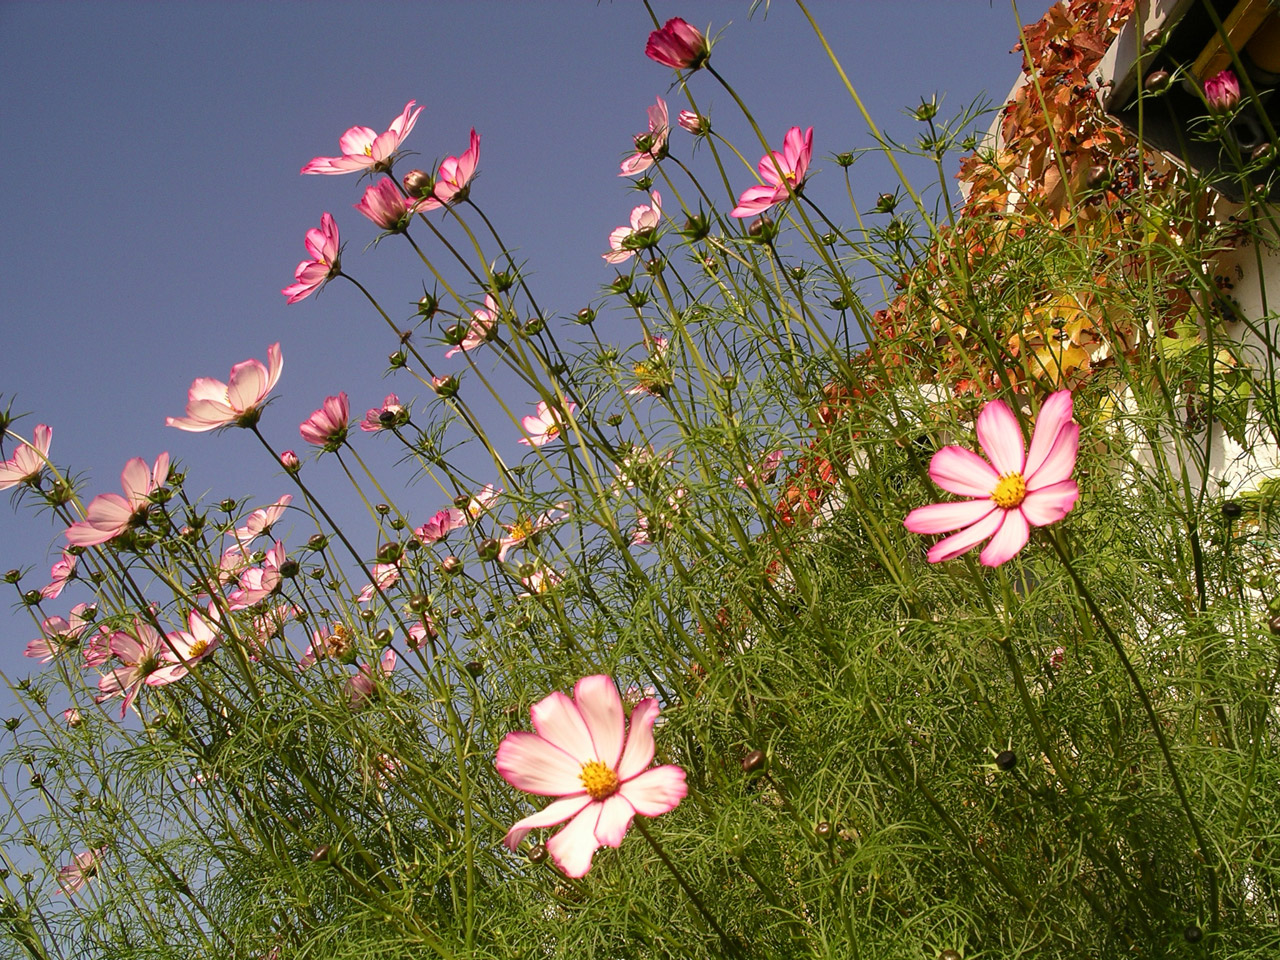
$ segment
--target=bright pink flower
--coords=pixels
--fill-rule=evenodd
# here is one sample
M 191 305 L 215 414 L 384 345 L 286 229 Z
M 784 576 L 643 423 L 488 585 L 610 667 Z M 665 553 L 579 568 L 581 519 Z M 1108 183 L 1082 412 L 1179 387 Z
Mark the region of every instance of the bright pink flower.
M 469 516 L 463 511 L 456 508 L 446 508 L 438 511 L 424 524 L 413 531 L 418 540 L 425 544 L 437 542 L 447 537 L 450 532 L 467 525 Z
M 587 873 L 598 846 L 619 847 L 636 814 L 652 818 L 675 809 L 687 792 L 684 770 L 672 764 L 648 769 L 655 751 L 652 729 L 661 709 L 656 699 L 646 697 L 636 704 L 627 723 L 622 700 L 612 679 L 602 674 L 581 679 L 575 686 L 573 700 L 557 691 L 532 706 L 531 716 L 536 733 L 518 731 L 507 734 L 495 755 L 498 771 L 512 786 L 535 795 L 560 797 L 541 811 L 515 823 L 503 841 L 513 852 L 529 831 L 571 821 L 548 841 L 547 848 L 554 862 L 567 875 L 578 879 Z
M 235 364 L 231 369 L 228 384 L 214 378 L 196 378 L 189 389 L 185 418 L 166 417 L 166 425 L 192 432 L 201 432 L 233 425 L 250 428 L 258 422 L 263 402 L 279 380 L 283 367 L 282 353 L 278 342 L 268 347 L 269 368 L 256 359 L 251 359 Z
M 287 298 L 287 303 L 291 304 L 306 298 L 321 288 L 340 271 L 340 247 L 339 232 L 335 221 L 329 213 L 325 211 L 322 215 L 320 227 L 308 230 L 304 242 L 311 259 L 300 262 L 295 271 L 295 282 L 281 291 Z
M 536 409 L 536 414 L 522 418 L 522 426 L 527 435 L 519 440 L 520 444 L 539 447 L 555 439 L 560 435 L 565 425 L 560 410 L 551 408 L 546 402 L 538 402 Z M 576 409 L 576 404 L 566 401 L 563 415 L 571 417 Z
M 104 845 L 75 855 L 72 863 L 59 869 L 57 877 L 59 892 L 68 896 L 77 893 L 91 879 L 97 876 L 99 869 L 99 862 L 107 849 Z
M 285 471 L 290 474 L 297 473 L 301 468 L 301 462 L 294 450 L 285 450 L 280 455 L 281 464 Z
M 377 672 L 367 664 L 363 663 L 358 665 L 359 672 L 348 680 L 349 704 L 352 709 L 360 709 L 376 696 L 379 681 L 391 675 L 395 668 L 398 659 L 393 649 L 387 649 L 380 659 Z
M 313 412 L 300 426 L 300 435 L 309 443 L 322 447 L 329 452 L 336 451 L 345 440 L 350 416 L 348 398 L 344 391 L 336 396 L 330 396 L 326 398 L 321 408 Z
M 696 136 L 704 135 L 710 132 L 711 127 L 709 119 L 689 110 L 681 110 L 676 121 L 683 129 Z
M 91 622 L 92 611 L 90 604 L 81 603 L 71 608 L 69 621 L 59 616 L 55 616 L 44 619 L 41 624 L 41 637 L 29 642 L 23 655 L 30 658 L 37 658 L 43 663 L 51 662 L 60 654 L 76 645 L 82 632 Z
M 1231 69 L 1225 69 L 1204 82 L 1204 91 L 1209 107 L 1216 112 L 1227 112 L 1236 106 L 1240 99 L 1240 87 L 1238 79 Z
M 656 238 L 656 232 L 661 223 L 661 196 L 657 190 L 650 192 L 651 205 L 638 205 L 632 210 L 629 226 L 621 226 L 612 231 L 609 237 L 611 252 L 602 255 L 607 262 L 614 264 L 626 261 L 638 250 L 649 246 Z
M 62 592 L 67 581 L 72 578 L 77 561 L 77 557 L 64 550 L 60 559 L 51 568 L 51 582 L 42 588 L 40 592 L 43 599 L 56 599 Z
M 411 625 L 408 629 L 406 642 L 411 650 L 417 650 L 421 645 L 423 641 L 429 639 L 434 640 L 438 635 L 434 621 L 428 614 L 424 613 L 422 619 Z
M 121 475 L 121 481 L 125 496 L 106 494 L 96 496 L 86 508 L 84 519 L 71 524 L 64 533 L 70 544 L 87 547 L 104 543 L 123 533 L 142 518 L 151 504 L 150 495 L 162 486 L 168 476 L 169 466 L 169 454 L 165 452 L 158 457 L 150 471 L 142 458 L 133 458 L 126 463 Z
M 243 526 L 237 528 L 234 532 L 237 542 L 243 545 L 249 543 L 259 536 L 269 534 L 272 527 L 283 515 L 286 509 L 292 503 L 292 495 L 286 493 L 276 502 L 266 507 L 256 509 L 246 518 Z
M 935 534 L 960 529 L 957 533 L 936 542 L 926 556 L 932 564 L 959 556 L 991 537 L 979 557 L 983 565 L 996 567 L 1015 556 L 1028 541 L 1030 527 L 1058 523 L 1073 507 L 1079 494 L 1076 482 L 1070 478 L 1077 457 L 1079 426 L 1072 421 L 1072 392 L 1065 390 L 1053 393 L 1041 406 L 1028 452 L 1017 419 L 1003 400 L 987 402 L 977 420 L 977 438 L 990 463 L 965 448 L 947 445 L 933 455 L 929 470 L 931 478 L 946 491 L 975 499 L 915 508 L 903 522 L 912 533 Z
M 436 178 L 432 196 L 438 205 L 465 200 L 469 192 L 469 183 L 477 168 L 480 144 L 480 137 L 473 128 L 471 131 L 469 148 L 459 157 L 449 156 L 442 161 Z
M 415 210 L 415 201 L 406 198 L 393 180 L 384 177 L 376 184 L 367 187 L 361 201 L 353 206 L 382 230 L 399 231 L 404 229 Z
M 385 591 L 395 584 L 400 578 L 401 574 L 399 565 L 395 563 L 380 563 L 374 565 L 371 571 L 372 581 L 363 588 L 356 598 L 357 602 L 362 603 L 369 602 L 379 590 Z
M 410 100 L 401 115 L 394 119 L 386 132 L 377 135 L 371 128 L 360 126 L 350 128 L 340 138 L 339 147 L 342 155 L 337 157 L 315 157 L 300 169 L 302 174 L 327 174 L 331 175 L 370 170 L 380 172 L 390 169 L 394 160 L 394 156 L 403 141 L 412 130 L 423 107 L 413 110 L 416 101 Z
M 473 311 L 471 324 L 463 340 L 446 352 L 445 356 L 447 360 L 460 352 L 467 352 L 487 342 L 491 338 L 499 307 L 490 295 L 486 295 L 484 308 Z
M 645 52 L 650 59 L 674 69 L 698 69 L 704 64 L 710 53 L 710 47 L 703 33 L 679 17 L 668 20 L 661 29 L 651 32 L 647 42 Z
M 151 625 L 145 621 L 135 620 L 133 632 L 117 631 L 110 636 L 109 647 L 111 654 L 124 664 L 102 675 L 99 681 L 99 694 L 95 699 L 100 703 L 115 696 L 123 696 L 120 718 L 123 719 L 143 685 L 165 685 L 179 679 L 169 666 L 174 658 L 166 639 Z
M 631 176 L 647 170 L 656 160 L 660 160 L 666 155 L 669 130 L 668 108 L 662 97 L 657 97 L 655 105 L 648 109 L 648 132 L 636 135 L 634 139 L 635 153 L 622 162 L 620 176 Z
M 365 432 L 377 432 L 395 426 L 402 425 L 408 421 L 409 413 L 399 402 L 397 395 L 388 394 L 381 407 L 368 410 L 364 419 L 360 424 L 360 429 Z
M 792 127 L 785 136 L 783 153 L 775 151 L 763 156 L 758 165 L 758 172 L 765 185 L 751 186 L 740 195 L 737 206 L 729 213 L 733 217 L 740 218 L 752 216 L 788 199 L 793 191 L 798 193 L 803 184 L 812 155 L 813 127 L 809 127 L 803 134 L 799 127 Z
M 8 489 L 21 483 L 33 481 L 40 475 L 47 465 L 47 457 L 51 439 L 51 427 L 40 423 L 34 428 L 31 442 L 22 439 L 11 457 L 7 460 L 0 462 L 0 490 Z

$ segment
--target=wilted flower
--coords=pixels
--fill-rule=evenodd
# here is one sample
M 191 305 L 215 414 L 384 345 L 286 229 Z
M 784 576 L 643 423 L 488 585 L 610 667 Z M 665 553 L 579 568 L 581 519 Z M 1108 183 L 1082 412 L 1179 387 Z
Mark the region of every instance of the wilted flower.
M 151 503 L 149 498 L 164 482 L 168 475 L 170 458 L 165 451 L 158 457 L 150 471 L 142 458 L 131 458 L 122 470 L 121 481 L 125 496 L 106 494 L 96 496 L 86 508 L 84 519 L 71 524 L 65 532 L 66 539 L 73 545 L 92 546 L 104 543 L 123 533 L 144 516 Z
M 674 69 L 698 69 L 704 64 L 710 54 L 710 47 L 704 35 L 681 18 L 668 19 L 661 29 L 651 32 L 647 42 L 645 52 L 648 57 L 656 62 Z
M 40 423 L 34 428 L 31 442 L 22 439 L 11 457 L 0 463 L 0 490 L 8 489 L 21 483 L 35 481 L 46 467 L 52 432 L 50 427 Z M 5 432 L 0 429 L 0 437 Z
M 1238 104 L 1241 95 L 1239 80 L 1231 69 L 1225 69 L 1204 82 L 1204 93 L 1210 109 L 1216 112 L 1228 112 Z
M 766 154 L 758 163 L 757 171 L 766 184 L 750 187 L 740 195 L 737 206 L 730 213 L 731 217 L 740 218 L 752 216 L 788 199 L 793 191 L 798 193 L 803 184 L 812 155 L 813 131 L 812 126 L 802 133 L 799 127 L 792 127 L 785 136 L 783 151 Z
M 635 153 L 621 163 L 621 176 L 631 176 L 642 172 L 666 155 L 669 132 L 669 122 L 667 104 L 658 96 L 654 106 L 648 108 L 648 132 L 636 135 L 634 139 Z
M 638 250 L 651 246 L 656 239 L 656 232 L 661 223 L 662 214 L 660 193 L 655 190 L 650 193 L 651 205 L 639 205 L 633 208 L 630 218 L 630 225 L 617 227 L 609 236 L 611 251 L 601 256 L 608 262 L 614 264 L 626 261 Z
M 520 444 L 539 447 L 559 437 L 565 425 L 560 410 L 549 406 L 546 402 L 538 402 L 536 409 L 536 414 L 522 418 L 522 426 L 528 436 L 519 439 Z M 564 405 L 564 415 L 572 417 L 577 405 L 567 401 Z
M 311 643 L 307 651 L 299 661 L 299 670 L 305 670 L 321 659 L 327 658 L 342 661 L 354 658 L 354 649 L 350 632 L 344 624 L 335 621 L 330 627 L 328 631 L 320 630 L 313 631 Z
M 326 211 L 322 215 L 320 227 L 308 229 L 304 242 L 311 259 L 300 262 L 295 270 L 295 282 L 280 291 L 287 297 L 287 303 L 291 304 L 306 298 L 319 289 L 340 271 L 340 244 L 338 228 L 332 216 Z
M 320 446 L 329 452 L 337 451 L 346 437 L 349 418 L 349 404 L 345 391 L 336 396 L 330 396 L 326 398 L 321 408 L 313 412 L 300 426 L 300 433 L 304 440 L 314 445 Z
M 413 110 L 416 101 L 410 100 L 400 115 L 392 121 L 387 131 L 377 135 L 371 128 L 360 126 L 350 128 L 341 136 L 339 144 L 342 155 L 337 157 L 315 157 L 300 169 L 302 174 L 342 174 L 359 171 L 385 171 L 391 167 L 396 152 L 413 127 L 423 108 Z
M 536 795 L 559 797 L 540 812 L 514 823 L 503 841 L 513 852 L 530 830 L 571 822 L 548 840 L 547 849 L 556 865 L 569 877 L 581 878 L 589 871 L 594 853 L 602 845 L 619 847 L 636 814 L 652 818 L 675 809 L 687 792 L 684 769 L 671 764 L 648 769 L 655 751 L 652 729 L 661 708 L 655 698 L 644 698 L 636 704 L 627 723 L 622 700 L 612 679 L 604 674 L 584 678 L 575 685 L 573 699 L 556 691 L 533 706 L 530 713 L 536 733 L 517 731 L 507 734 L 497 750 L 496 765 L 500 775 L 516 788 Z
M 181 418 L 166 417 L 166 425 L 192 432 L 201 432 L 228 426 L 252 427 L 258 422 L 263 402 L 280 378 L 284 366 L 279 342 L 268 347 L 269 368 L 256 359 L 251 359 L 235 364 L 231 369 L 228 383 L 212 378 L 196 378 L 189 389 L 186 416 Z
M 1028 541 L 1030 528 L 1059 522 L 1074 506 L 1080 491 L 1071 476 L 1078 452 L 1079 426 L 1072 421 L 1072 392 L 1065 390 L 1053 393 L 1041 406 L 1028 452 L 1025 448 L 1021 429 L 1011 409 L 1000 399 L 986 403 L 977 420 L 977 438 L 990 463 L 965 448 L 947 445 L 932 456 L 929 476 L 946 491 L 975 499 L 958 502 L 935 504 L 915 509 L 903 521 L 907 529 L 916 534 L 935 534 L 964 528 L 932 545 L 926 557 L 932 564 L 957 557 L 991 537 L 979 558 L 985 566 L 998 566 L 1015 556 Z

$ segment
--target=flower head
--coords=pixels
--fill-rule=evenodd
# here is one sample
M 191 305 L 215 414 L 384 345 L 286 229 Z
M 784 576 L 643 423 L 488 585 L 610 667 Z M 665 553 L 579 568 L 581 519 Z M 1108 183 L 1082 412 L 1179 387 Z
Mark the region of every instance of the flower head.
M 99 862 L 107 849 L 104 845 L 75 855 L 71 864 L 59 869 L 57 877 L 59 892 L 68 896 L 76 893 L 91 879 L 98 875 Z
M 414 534 L 420 542 L 427 544 L 437 542 L 445 538 L 454 530 L 467 525 L 468 521 L 468 516 L 463 510 L 455 508 L 446 508 L 438 511 L 424 524 L 414 530 Z
M 300 169 L 302 174 L 327 174 L 332 175 L 371 170 L 381 172 L 391 169 L 396 151 L 413 128 L 423 108 L 413 109 L 416 101 L 411 100 L 406 105 L 401 115 L 392 121 L 387 131 L 377 135 L 371 128 L 360 126 L 351 127 L 339 138 L 340 157 L 315 157 Z
M 285 547 L 282 542 L 276 541 L 273 547 L 267 551 L 262 566 L 249 567 L 239 572 L 237 589 L 230 593 L 227 598 L 230 609 L 235 610 L 244 609 L 255 605 L 274 593 L 279 589 L 282 582 L 281 568 L 287 559 Z M 224 555 L 224 561 L 228 558 Z
M 400 579 L 401 573 L 399 565 L 395 563 L 379 563 L 374 565 L 371 571 L 372 581 L 363 588 L 356 598 L 358 603 L 367 603 L 380 591 L 386 591 Z
M 34 430 L 31 441 L 22 440 L 10 458 L 0 463 L 0 490 L 8 489 L 21 483 L 34 481 L 39 477 L 47 465 L 47 458 L 51 440 L 51 427 L 40 423 Z M 4 431 L 0 431 L 1 438 Z
M 360 709 L 377 695 L 379 679 L 390 676 L 396 667 L 397 657 L 393 649 L 387 649 L 379 660 L 377 671 L 366 663 L 358 664 L 358 673 L 348 679 L 349 704 L 352 709 Z
M 678 125 L 695 136 L 702 136 L 710 132 L 711 126 L 709 118 L 700 115 L 693 111 L 687 110 L 681 110 L 677 119 Z
M 515 823 L 503 841 L 513 852 L 530 830 L 570 822 L 550 839 L 546 847 L 554 862 L 568 877 L 584 877 L 599 846 L 619 847 L 636 814 L 652 818 L 674 809 L 687 793 L 684 770 L 670 764 L 649 769 L 655 750 L 652 729 L 661 709 L 656 698 L 643 698 L 633 707 L 628 724 L 621 697 L 611 677 L 596 674 L 577 681 L 572 699 L 557 691 L 531 707 L 534 732 L 517 731 L 507 734 L 496 753 L 497 771 L 514 787 L 536 795 L 559 797 L 544 809 Z
M 462 340 L 445 353 L 447 359 L 461 352 L 468 352 L 488 341 L 492 335 L 499 307 L 490 295 L 486 295 L 484 308 L 473 311 L 471 323 Z
M 674 69 L 698 69 L 705 63 L 710 53 L 710 46 L 701 31 L 677 17 L 668 20 L 661 29 L 651 32 L 646 45 L 645 53 L 651 60 Z
M 245 519 L 243 526 L 236 528 L 234 534 L 237 542 L 243 545 L 262 535 L 269 534 L 272 527 L 283 515 L 286 509 L 292 502 L 292 495 L 286 493 L 276 502 L 266 507 L 255 509 Z
M 150 469 L 142 458 L 131 458 L 122 470 L 121 481 L 125 496 L 106 494 L 96 496 L 86 508 L 84 519 L 71 524 L 64 533 L 70 544 L 81 546 L 92 546 L 104 543 L 123 533 L 142 519 L 151 505 L 150 497 L 164 482 L 168 475 L 170 458 L 167 452 L 160 455 Z
M 750 187 L 740 195 L 737 206 L 730 213 L 731 217 L 740 218 L 752 216 L 788 199 L 793 192 L 799 192 L 805 179 L 812 154 L 814 128 L 810 127 L 802 133 L 799 127 L 792 127 L 785 136 L 783 151 L 766 154 L 758 163 L 758 173 L 765 184 Z
M 932 545 L 926 558 L 933 564 L 959 556 L 990 538 L 979 559 L 986 566 L 999 566 L 1017 554 L 1028 541 L 1030 527 L 1052 524 L 1062 519 L 1073 507 L 1080 493 L 1071 475 L 1076 462 L 1080 427 L 1072 421 L 1072 392 L 1065 390 L 1053 393 L 1040 408 L 1029 449 L 1025 449 L 1019 422 L 1005 402 L 997 400 L 985 404 L 976 425 L 978 440 L 989 461 L 962 447 L 946 446 L 933 455 L 929 470 L 931 478 L 946 491 L 974 499 L 959 502 L 935 504 L 915 509 L 905 519 L 904 524 L 912 533 L 931 534 L 960 530 Z
M 657 97 L 654 106 L 648 108 L 648 132 L 636 135 L 634 139 L 635 153 L 622 161 L 620 176 L 631 176 L 647 170 L 656 160 L 660 160 L 666 155 L 669 130 L 669 122 L 667 105 L 661 97 Z
M 263 402 L 279 380 L 283 367 L 282 353 L 278 341 L 267 348 L 269 367 L 256 359 L 245 360 L 232 366 L 227 384 L 212 378 L 196 378 L 189 389 L 185 418 L 166 417 L 166 425 L 192 432 L 201 432 L 228 426 L 252 427 L 259 419 Z
M 522 546 L 555 524 L 564 520 L 569 514 L 560 507 L 545 511 L 535 518 L 521 515 L 512 525 L 504 525 L 508 536 L 501 538 L 496 560 L 503 563 L 512 548 Z
M 178 659 L 164 637 L 150 624 L 141 620 L 135 620 L 132 632 L 117 631 L 110 636 L 109 653 L 121 662 L 122 666 L 112 669 L 100 677 L 97 702 L 102 702 L 116 695 L 123 698 L 120 714 L 122 720 L 144 685 L 165 685 L 179 679 L 187 672 L 185 667 L 173 667 L 172 662 Z
M 365 432 L 376 432 L 407 423 L 410 415 L 408 410 L 400 403 L 396 394 L 390 394 L 385 397 L 382 407 L 368 410 L 364 419 L 360 424 L 360 429 Z
M 93 612 L 90 605 L 86 603 L 80 603 L 72 608 L 69 615 L 69 620 L 59 616 L 55 616 L 44 619 L 41 623 L 41 637 L 29 642 L 23 655 L 30 658 L 37 658 L 43 663 L 48 663 L 57 658 L 62 652 L 75 646 L 85 628 L 91 623 Z
M 632 210 L 629 226 L 620 226 L 610 233 L 609 240 L 611 251 L 602 255 L 607 262 L 614 264 L 626 261 L 637 251 L 651 246 L 656 239 L 656 232 L 661 223 L 662 214 L 660 193 L 655 190 L 650 193 L 651 205 L 638 205 Z
M 40 589 L 42 599 L 56 599 L 62 592 L 67 581 L 72 578 L 77 561 L 76 556 L 64 550 L 60 559 L 51 567 L 51 582 Z
M 287 303 L 291 304 L 306 298 L 321 288 L 340 271 L 340 244 L 338 227 L 330 213 L 326 212 L 322 214 L 320 227 L 308 230 L 304 242 L 311 259 L 300 262 L 295 271 L 295 282 L 280 291 L 287 297 Z
M 538 402 L 536 409 L 536 414 L 522 418 L 522 426 L 527 435 L 519 440 L 520 444 L 538 447 L 550 442 L 560 435 L 565 425 L 560 409 L 550 407 L 546 402 Z M 572 416 L 576 408 L 576 404 L 567 401 L 564 405 L 564 416 Z
M 436 206 L 465 200 L 469 192 L 469 184 L 477 168 L 480 144 L 480 137 L 473 128 L 470 134 L 469 148 L 459 157 L 449 156 L 442 161 L 433 187 L 432 196 L 436 202 Z
M 280 455 L 280 459 L 281 465 L 286 472 L 291 474 L 299 472 L 301 468 L 301 462 L 295 451 L 291 450 L 284 450 Z
M 349 418 L 349 405 L 346 393 L 341 392 L 336 396 L 330 396 L 326 398 L 321 408 L 313 412 L 300 426 L 300 435 L 309 443 L 323 448 L 328 452 L 337 451 L 346 437 Z
M 1210 109 L 1216 112 L 1228 112 L 1239 102 L 1241 94 L 1239 80 L 1231 69 L 1225 69 L 1204 82 L 1204 93 Z
M 384 177 L 379 182 L 368 187 L 359 203 L 352 206 L 384 231 L 401 231 L 406 227 L 417 206 L 412 199 L 406 199 L 392 179 Z

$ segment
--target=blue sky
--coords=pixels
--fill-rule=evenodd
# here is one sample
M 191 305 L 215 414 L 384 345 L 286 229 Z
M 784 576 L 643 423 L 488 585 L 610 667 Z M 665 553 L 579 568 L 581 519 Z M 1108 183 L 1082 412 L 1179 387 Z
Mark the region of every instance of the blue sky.
M 616 172 L 656 95 L 667 96 L 673 116 L 683 106 L 669 71 L 643 57 L 650 18 L 639 2 L 429 2 L 425 3 L 158 3 L 8 2 L 0 4 L 0 224 L 0 399 L 32 415 L 18 424 L 27 435 L 38 421 L 54 427 L 53 459 L 86 476 L 85 495 L 116 490 L 125 459 L 168 451 L 188 467 L 188 492 L 274 499 L 291 488 L 246 432 L 195 436 L 164 427 L 164 416 L 182 414 L 189 382 L 198 375 L 225 378 L 231 365 L 281 341 L 286 371 L 262 427 L 279 447 L 303 447 L 296 426 L 329 394 L 345 389 L 359 414 L 393 390 L 406 399 L 424 394 L 410 378 L 383 380 L 391 336 L 348 283 L 290 307 L 280 294 L 303 255 L 303 234 L 330 210 L 348 243 L 343 266 L 403 316 L 420 292 L 424 272 L 402 243 L 362 252 L 377 230 L 351 208 L 365 188 L 352 177 L 300 177 L 297 170 L 313 156 L 336 154 L 339 134 L 356 123 L 383 130 L 411 98 L 426 107 L 407 143 L 421 165 L 464 151 L 471 126 L 484 137 L 473 197 L 521 257 L 543 309 L 562 317 L 595 300 L 616 271 L 601 259 L 610 232 L 639 200 Z M 982 93 L 1002 99 L 1019 73 L 1016 21 L 1009 5 L 969 0 L 813 0 L 811 8 L 878 123 L 905 140 L 917 132 L 902 110 L 937 92 L 946 116 Z M 779 140 L 790 125 L 814 126 L 815 158 L 809 195 L 839 216 L 845 188 L 832 154 L 871 145 L 861 119 L 796 7 L 781 0 L 749 20 L 747 2 L 654 2 L 656 14 L 725 29 L 713 61 L 749 103 L 767 136 Z M 62 538 L 46 519 L 0 505 L 0 569 L 35 566 L 25 586 L 41 586 Z M 729 98 L 704 75 L 692 87 L 713 123 L 754 162 L 760 151 Z M 20 653 L 35 631 L 23 611 L 0 616 L 0 668 L 13 679 L 39 668 Z M 856 193 L 865 209 L 895 184 L 886 165 L 870 160 L 854 166 Z M 340 514 L 360 523 L 359 504 L 321 465 L 308 474 Z M 401 502 L 420 523 L 444 503 L 423 484 Z M 390 464 L 390 450 L 372 438 L 363 445 L 377 463 Z M 671 150 L 688 161 L 693 141 L 676 129 Z M 59 613 L 84 596 L 71 588 L 46 611 Z M 600 327 L 624 346 L 638 338 L 633 329 Z M 1041 0 L 1018 7 L 1030 23 L 1050 4 Z M 515 407 L 537 399 L 512 393 Z M 738 190 L 753 183 L 744 168 Z

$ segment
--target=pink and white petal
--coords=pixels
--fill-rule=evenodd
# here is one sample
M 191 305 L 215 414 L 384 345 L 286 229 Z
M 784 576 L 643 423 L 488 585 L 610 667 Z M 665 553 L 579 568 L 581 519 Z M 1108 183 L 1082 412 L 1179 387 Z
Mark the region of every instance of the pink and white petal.
M 276 342 L 268 347 L 268 382 L 265 389 L 269 392 L 276 385 L 283 371 L 283 358 L 280 343 Z
M 652 728 L 660 712 L 660 705 L 655 698 L 644 698 L 632 710 L 625 748 L 616 768 L 620 780 L 626 781 L 637 775 L 652 762 L 655 750 Z
M 1062 428 L 1072 419 L 1073 407 L 1071 390 L 1060 390 L 1049 396 L 1041 406 L 1038 413 L 1026 461 L 1024 474 L 1028 477 L 1034 476 L 1044 462 L 1055 443 Z
M 655 817 L 675 809 L 688 792 L 685 771 L 677 765 L 663 765 L 646 771 L 635 777 L 622 783 L 617 794 L 629 802 L 638 814 L 648 817 Z
M 197 401 L 210 401 L 226 406 L 227 400 L 227 385 L 221 381 L 214 378 L 201 377 L 194 380 L 188 392 L 189 405 Z
M 1027 494 L 1020 507 L 1021 512 L 1029 523 L 1034 526 L 1045 526 L 1059 521 L 1072 510 L 1079 495 L 1078 487 L 1076 481 L 1069 479 Z
M 782 199 L 777 197 L 775 188 L 771 186 L 755 186 L 747 188 L 739 197 L 737 205 L 730 213 L 731 217 L 740 218 L 749 217 L 768 209 Z
M 959 446 L 945 446 L 936 452 L 931 459 L 929 473 L 932 480 L 946 491 L 957 495 L 981 498 L 989 498 L 1000 477 L 988 462 L 973 452 Z
M 1080 426 L 1070 422 L 1061 429 L 1053 446 L 1036 472 L 1028 474 L 1026 478 L 1028 491 L 1034 491 L 1054 485 L 1068 479 L 1074 470 L 1078 452 Z
M 1030 528 L 1026 518 L 1019 509 L 1004 511 L 1004 521 L 1000 528 L 980 554 L 979 559 L 984 566 L 995 567 L 1005 563 L 1019 552 L 1027 544 Z
M 594 675 L 578 680 L 574 690 L 574 701 L 589 730 L 597 759 L 611 769 L 616 769 L 622 752 L 625 735 L 625 715 L 621 698 L 612 679 L 606 675 Z
M 927 560 L 931 563 L 938 563 L 951 559 L 968 551 L 984 540 L 996 533 L 1000 528 L 1008 511 L 996 510 L 973 525 L 934 544 L 927 553 Z
M 126 499 L 133 509 L 145 503 L 150 492 L 151 471 L 146 461 L 141 458 L 136 457 L 130 459 L 122 470 L 121 481 Z
M 530 830 L 554 826 L 577 815 L 588 805 L 594 802 L 585 792 L 582 796 L 567 797 L 553 802 L 542 810 L 522 819 L 513 825 L 504 837 L 503 843 L 514 852 Z
M 340 150 L 345 157 L 364 154 L 367 148 L 371 147 L 378 134 L 372 129 L 364 126 L 353 126 L 341 135 L 339 143 Z
M 589 871 L 594 853 L 599 846 L 594 833 L 600 804 L 592 803 L 581 812 L 547 842 L 548 853 L 559 868 L 570 878 L 581 878 Z
M 564 796 L 581 794 L 585 788 L 580 778 L 582 763 L 538 735 L 525 731 L 514 731 L 505 736 L 497 751 L 495 763 L 500 774 L 513 786 L 526 792 L 544 796 Z
M 1025 465 L 1025 450 L 1021 429 L 1016 418 L 1006 403 L 995 399 L 985 405 L 977 420 L 976 429 L 979 442 L 998 474 L 1002 476 L 1012 473 L 1021 473 Z
M 602 802 L 594 832 L 595 838 L 601 845 L 618 848 L 630 827 L 636 812 L 633 806 L 620 794 L 615 794 Z
M 912 533 L 928 535 L 952 531 L 968 526 L 981 520 L 997 507 L 991 499 L 976 499 L 962 502 L 932 504 L 912 510 L 904 520 L 904 526 Z
M 539 736 L 560 749 L 580 765 L 597 758 L 590 731 L 579 709 L 569 697 L 557 690 L 535 704 L 530 708 L 533 725 Z
M 637 153 L 623 160 L 620 166 L 620 172 L 619 176 L 631 176 L 646 170 L 654 163 L 653 157 L 646 153 Z
M 269 374 L 265 366 L 258 359 L 250 359 L 236 364 L 232 367 L 227 390 L 227 401 L 233 410 L 243 412 L 257 405 L 266 394 Z

